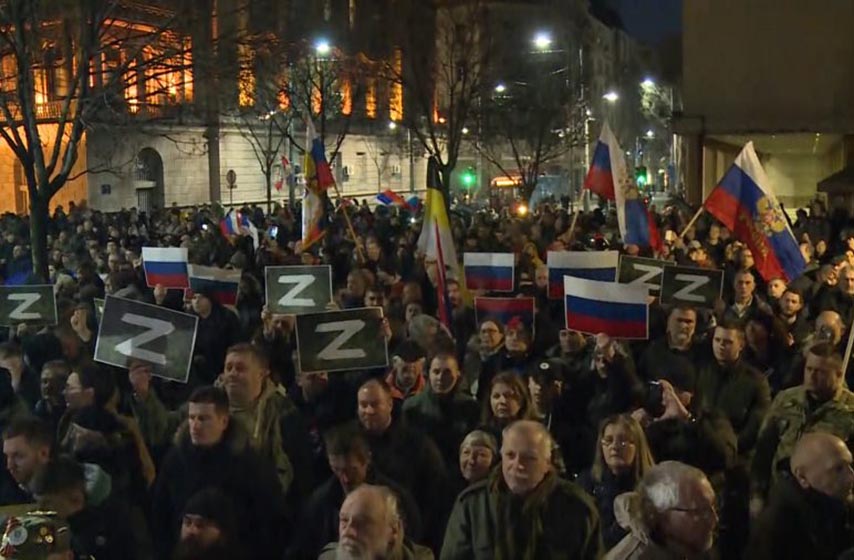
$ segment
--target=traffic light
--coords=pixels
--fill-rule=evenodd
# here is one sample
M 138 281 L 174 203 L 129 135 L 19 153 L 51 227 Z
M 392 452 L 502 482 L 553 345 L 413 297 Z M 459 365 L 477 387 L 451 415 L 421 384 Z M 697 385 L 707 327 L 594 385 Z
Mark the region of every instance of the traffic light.
M 646 166 L 640 166 L 636 168 L 635 174 L 637 186 L 640 188 L 645 187 L 648 183 L 648 172 Z
M 464 189 L 471 189 L 475 185 L 476 181 L 476 173 L 473 167 L 469 167 L 463 171 L 461 175 L 461 179 L 462 185 Z

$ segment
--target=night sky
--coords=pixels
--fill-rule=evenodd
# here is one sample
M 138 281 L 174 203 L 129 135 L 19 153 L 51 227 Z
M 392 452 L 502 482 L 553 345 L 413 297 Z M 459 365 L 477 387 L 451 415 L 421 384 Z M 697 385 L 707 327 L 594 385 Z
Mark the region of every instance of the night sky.
M 681 33 L 681 12 L 682 0 L 592 0 L 595 2 L 599 2 L 613 9 L 619 14 L 628 33 L 643 42 L 650 44 L 657 44 L 663 41 Z

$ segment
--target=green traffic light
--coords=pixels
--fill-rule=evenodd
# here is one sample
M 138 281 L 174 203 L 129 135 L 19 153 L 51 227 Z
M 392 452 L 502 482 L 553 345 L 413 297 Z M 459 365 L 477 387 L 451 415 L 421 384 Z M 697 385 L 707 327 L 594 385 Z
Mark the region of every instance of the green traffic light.
M 476 177 L 473 171 L 469 169 L 464 172 L 461 177 L 461 180 L 464 187 L 467 188 L 474 186 L 476 179 Z

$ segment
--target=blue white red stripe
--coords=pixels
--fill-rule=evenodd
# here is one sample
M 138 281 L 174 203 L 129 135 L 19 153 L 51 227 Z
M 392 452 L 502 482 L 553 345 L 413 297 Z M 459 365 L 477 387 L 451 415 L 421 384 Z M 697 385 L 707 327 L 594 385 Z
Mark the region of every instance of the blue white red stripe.
M 146 278 L 146 282 L 149 287 L 160 285 L 166 288 L 189 288 L 188 261 L 188 250 L 184 248 L 165 248 L 143 247 L 142 251 L 143 265 Z
M 596 252 L 574 251 L 548 251 L 547 256 L 547 264 L 549 276 L 549 299 L 559 299 L 563 297 L 564 276 L 569 276 L 605 282 L 615 282 L 619 257 L 618 251 L 602 251 Z
M 784 278 L 790 282 L 801 275 L 806 265 L 798 244 L 755 152 L 752 142 L 749 142 L 704 203 L 705 209 L 730 229 L 735 237 L 746 244 L 752 252 L 756 269 L 766 281 L 776 278 Z
M 584 184 L 585 188 L 607 199 L 615 202 L 619 227 L 623 243 L 660 249 L 661 241 L 656 224 L 648 210 L 635 182 L 629 175 L 624 153 L 617 139 L 606 122 L 603 125 Z
M 514 290 L 514 276 L 515 256 L 511 253 L 464 253 L 464 272 L 467 289 L 510 292 Z
M 223 305 L 235 305 L 242 272 L 239 270 L 232 270 L 195 265 L 189 265 L 188 269 L 191 289 L 194 293 L 204 291 L 211 293 L 216 300 Z
M 648 335 L 648 288 L 644 286 L 593 281 L 579 278 L 568 277 L 564 279 L 564 294 L 566 325 L 568 329 L 590 334 L 603 333 L 616 338 L 637 339 L 646 339 Z

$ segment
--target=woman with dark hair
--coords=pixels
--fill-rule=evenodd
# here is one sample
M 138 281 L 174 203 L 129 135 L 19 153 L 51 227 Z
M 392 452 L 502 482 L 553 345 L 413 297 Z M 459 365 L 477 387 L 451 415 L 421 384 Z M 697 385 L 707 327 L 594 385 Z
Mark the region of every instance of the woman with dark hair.
M 486 398 L 482 402 L 482 409 L 481 428 L 493 434 L 497 439 L 500 449 L 501 436 L 503 429 L 514 421 L 534 418 L 534 412 L 528 391 L 520 376 L 512 372 L 501 372 L 491 380 Z
M 620 494 L 631 491 L 653 465 L 654 461 L 642 427 L 634 418 L 626 414 L 607 417 L 599 427 L 596 451 L 593 467 L 579 478 L 579 485 L 595 499 L 600 515 L 603 539 L 606 551 L 616 545 L 628 532 L 617 523 L 614 512 L 614 499 Z
M 471 392 L 482 402 L 493 377 L 502 369 L 501 365 L 504 351 L 504 324 L 494 317 L 488 317 L 480 321 L 477 333 L 470 338 L 467 348 L 463 366 L 463 388 L 470 388 Z

